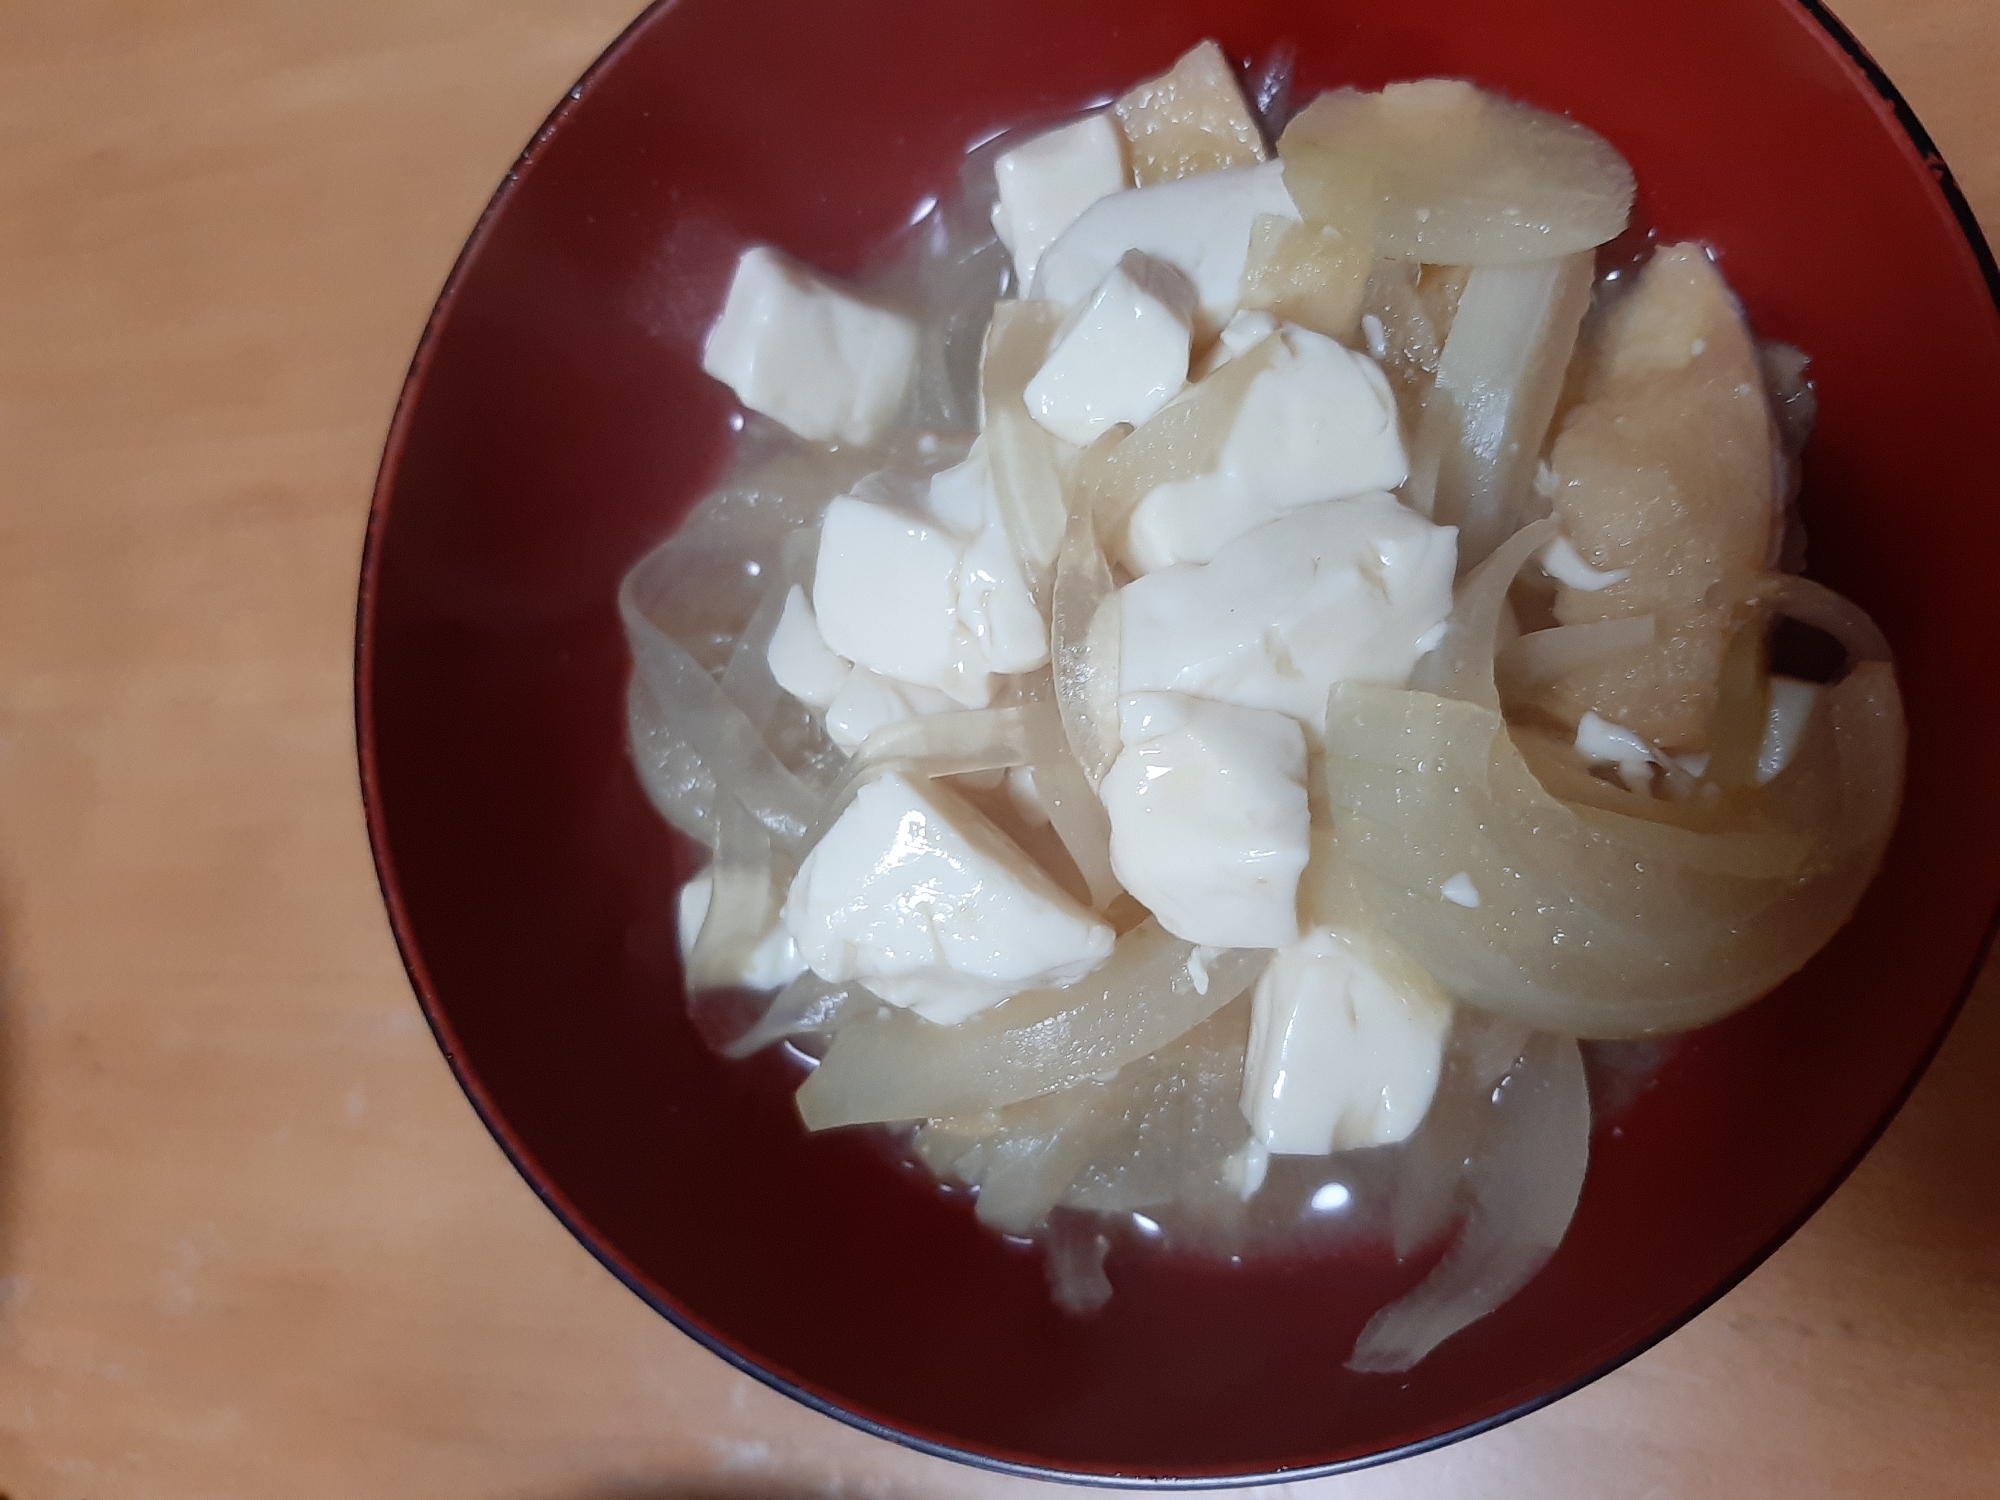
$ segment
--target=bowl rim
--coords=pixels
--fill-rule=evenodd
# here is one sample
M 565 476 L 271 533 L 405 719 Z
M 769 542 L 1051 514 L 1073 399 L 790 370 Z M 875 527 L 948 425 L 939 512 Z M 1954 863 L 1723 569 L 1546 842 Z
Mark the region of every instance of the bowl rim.
M 1617 1370 L 1677 1332 L 1733 1291 L 1814 1217 L 1873 1149 L 1924 1078 L 1961 1013 L 2000 936 L 2000 908 L 1993 913 L 1943 1018 L 1917 1064 L 1855 1150 L 1795 1217 L 1739 1263 L 1703 1297 L 1669 1317 L 1611 1358 L 1571 1380 L 1466 1425 L 1391 1448 L 1331 1463 L 1223 1474 L 1154 1475 L 1060 1468 L 961 1447 L 896 1427 L 764 1367 L 645 1284 L 643 1273 L 593 1231 L 576 1205 L 541 1170 L 480 1081 L 461 1060 L 456 1033 L 427 972 L 394 867 L 380 789 L 372 687 L 382 538 L 418 402 L 437 344 L 467 274 L 522 180 L 600 74 L 615 66 L 643 31 L 681 0 L 651 0 L 596 57 L 536 129 L 482 209 L 428 313 L 402 382 L 377 471 L 359 562 L 354 651 L 354 714 L 358 780 L 372 863 L 405 973 L 435 1041 L 478 1118 L 522 1179 L 577 1242 L 620 1282 L 675 1328 L 742 1373 L 820 1414 L 902 1447 L 971 1467 L 1027 1479 L 1131 1490 L 1209 1490 L 1316 1479 L 1361 1470 L 1455 1445 L 1547 1407 Z M 1928 131 L 1888 74 L 1822 0 L 1778 0 L 1816 25 L 1854 75 L 1852 81 L 1904 137 L 1947 207 L 1980 270 L 1989 298 L 2000 312 L 2000 263 L 1961 188 Z

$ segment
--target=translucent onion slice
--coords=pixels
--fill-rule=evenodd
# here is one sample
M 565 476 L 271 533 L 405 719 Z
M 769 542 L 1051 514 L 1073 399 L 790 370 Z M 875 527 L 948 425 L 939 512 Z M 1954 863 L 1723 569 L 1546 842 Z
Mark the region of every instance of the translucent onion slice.
M 1458 526 L 1461 574 L 1482 561 L 1526 519 L 1536 469 L 1591 296 L 1595 257 L 1587 251 L 1558 259 L 1475 267 L 1460 297 L 1415 436 L 1407 499 L 1440 524 Z
M 1051 610 L 1051 650 L 1055 689 L 1070 753 L 1093 791 L 1120 750 L 1117 707 L 1121 616 L 1113 600 L 1116 585 L 1101 546 L 1094 510 L 1103 489 L 1105 467 L 1131 430 L 1121 425 L 1106 433 L 1083 454 L 1070 489 L 1071 507 L 1056 571 Z
M 1087 1081 L 1016 1105 L 986 1118 L 995 1128 L 969 1142 L 950 1164 L 949 1173 L 978 1188 L 977 1215 L 981 1221 L 1008 1234 L 1027 1235 L 1043 1223 L 1089 1155 L 1103 1127 L 1102 1109 L 1107 1087 Z
M 1467 1173 L 1471 1200 L 1464 1229 L 1443 1259 L 1416 1289 L 1370 1318 L 1347 1366 L 1366 1373 L 1398 1373 L 1412 1368 L 1443 1342 L 1510 1299 L 1534 1277 L 1562 1241 L 1575 1211 L 1587 1171 L 1591 1115 L 1588 1088 L 1576 1041 L 1546 1034 L 1530 1038 L 1518 1064 L 1500 1084 Z
M 1627 651 L 1650 645 L 1655 638 L 1655 617 L 1649 614 L 1578 625 L 1552 627 L 1518 636 L 1501 651 L 1496 661 L 1496 674 L 1502 699 L 1525 694 L 1556 681 L 1576 668 L 1600 663 Z
M 689 652 L 653 624 L 635 601 L 644 563 L 620 587 L 619 605 L 638 673 L 650 693 L 660 728 L 681 740 L 722 791 L 738 801 L 779 840 L 796 844 L 812 825 L 820 798 L 779 760 L 762 734 L 708 671 Z
M 1632 170 L 1609 142 L 1572 120 L 1502 98 L 1455 80 L 1432 79 L 1390 86 L 1378 95 L 1344 89 L 1323 94 L 1292 119 L 1280 141 L 1286 185 L 1307 222 L 1373 234 L 1380 253 L 1432 264 L 1512 265 L 1586 251 L 1615 237 L 1627 224 L 1636 186 Z
M 1863 662 L 1827 693 L 1791 769 L 1739 806 L 1729 828 L 1705 833 L 1560 801 L 1537 781 L 1496 709 L 1432 695 L 1344 684 L 1333 690 L 1325 775 L 1342 847 L 1363 894 L 1389 934 L 1448 991 L 1463 1001 L 1540 1029 L 1591 1039 L 1638 1036 L 1704 1025 L 1758 998 L 1802 966 L 1848 918 L 1881 859 L 1900 799 L 1905 735 L 1893 671 L 1886 664 Z M 1480 902 L 1469 908 L 1441 896 L 1443 883 L 1462 873 Z
M 1121 938 L 1107 963 L 1072 987 L 1026 992 L 952 1027 L 938 1026 L 900 1009 L 863 1015 L 841 1029 L 823 1063 L 796 1094 L 801 1115 L 810 1130 L 875 1121 L 903 1121 L 967 1115 L 995 1109 L 1114 1071 L 1176 1039 L 1249 988 L 1269 956 L 1254 950 L 1229 951 L 1208 962 L 1206 989 L 1197 989 L 1187 964 L 1193 946 L 1172 937 L 1150 919 Z
M 778 684 L 769 667 L 769 647 L 792 587 L 804 587 L 809 595 L 817 558 L 819 534 L 816 527 L 796 531 L 785 539 L 777 568 L 764 570 L 770 579 L 758 608 L 744 627 L 720 680 L 723 693 L 737 705 L 780 761 L 810 787 L 826 786 L 842 756 L 826 735 L 820 718 Z
M 817 813 L 801 843 L 802 850 L 814 846 L 846 808 L 860 785 L 892 765 L 917 776 L 935 778 L 1009 769 L 1033 763 L 1037 745 L 1045 744 L 1060 726 L 1055 707 L 1046 703 L 1029 703 L 1000 708 L 935 714 L 877 729 L 854 752 L 818 807 Z
M 642 674 L 635 674 L 628 686 L 627 705 L 628 736 L 636 769 L 650 800 L 668 823 L 712 850 L 717 840 L 715 817 L 716 787 L 715 777 L 685 739 L 674 731 Z
M 1531 1034 L 1518 1024 L 1462 1007 L 1457 1012 L 1437 1091 L 1419 1130 L 1403 1148 L 1391 1211 L 1392 1244 L 1399 1259 L 1407 1258 L 1445 1233 L 1457 1216 L 1460 1185 L 1494 1108 L 1494 1086 L 1516 1065 Z
M 996 303 L 984 342 L 981 369 L 983 436 L 1004 526 L 1039 602 L 1046 606 L 1049 579 L 1062 541 L 1067 515 L 1058 459 L 1064 446 L 1030 418 L 1023 397 L 1025 386 L 1043 364 L 1064 309 L 1051 302 L 1014 300 Z
M 1504 626 L 1511 626 L 1507 595 L 1516 574 L 1540 548 L 1562 533 L 1553 520 L 1541 520 L 1522 527 L 1467 576 L 1456 592 L 1442 642 L 1418 661 L 1410 682 L 1413 689 L 1496 709 L 1500 706 L 1494 668 Z
M 713 888 L 708 910 L 689 956 L 686 978 L 690 991 L 737 984 L 753 951 L 769 932 L 776 915 L 779 871 L 775 868 L 771 832 L 732 795 L 719 796 L 715 810 L 718 836 L 710 866 Z
M 1111 829 L 1107 812 L 1071 749 L 1066 715 L 1039 715 L 1030 720 L 1028 737 L 1035 789 L 1048 813 L 1051 825 L 1086 882 L 1093 908 L 1103 912 L 1124 890 L 1112 867 L 1109 848 Z
M 733 1059 L 745 1058 L 777 1042 L 793 1039 L 828 1036 L 861 1005 L 879 1004 L 875 997 L 854 986 L 832 984 L 807 970 L 772 997 L 762 1016 L 750 1028 L 720 1049 L 723 1056 Z
M 1123 1068 L 1108 1087 L 1098 1112 L 1102 1123 L 1061 1201 L 1068 1206 L 1110 1213 L 1171 1208 L 1201 1216 L 1207 1210 L 1230 1218 L 1240 1209 L 1241 1197 L 1226 1179 L 1227 1161 L 1249 1141 L 1250 1131 L 1239 1104 L 1250 1021 L 1250 1005 L 1240 998 L 1166 1047 Z

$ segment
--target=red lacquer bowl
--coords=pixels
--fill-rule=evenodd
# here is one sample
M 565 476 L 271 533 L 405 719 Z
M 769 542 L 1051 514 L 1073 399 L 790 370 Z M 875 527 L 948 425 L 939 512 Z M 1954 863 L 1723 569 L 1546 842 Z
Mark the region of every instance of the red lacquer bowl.
M 1023 0 L 957 7 L 927 0 L 682 0 L 650 10 L 573 92 L 508 176 L 438 303 L 387 446 L 362 579 L 358 672 L 361 766 L 382 884 L 419 998 L 473 1103 L 534 1188 L 616 1276 L 721 1356 L 822 1409 L 900 1441 L 983 1464 L 1093 1479 L 1201 1483 L 1339 1469 L 1442 1443 L 1533 1408 L 1634 1355 L 1736 1282 L 1805 1218 L 1874 1140 L 1936 1046 L 1980 957 L 2000 894 L 2000 781 L 1984 773 L 2000 735 L 2000 661 L 1989 578 L 2000 544 L 1989 443 L 2000 361 L 1992 261 L 1941 165 L 1883 78 L 1826 16 L 1792 0 L 1443 0 L 1410 8 L 1280 0 Z M 674 526 L 725 461 L 732 401 L 696 364 L 737 249 L 764 240 L 844 274 L 953 182 L 964 147 L 1006 123 L 1059 117 L 1158 70 L 1203 34 L 1245 59 L 1294 43 L 1300 92 L 1444 72 L 1573 114 L 1610 138 L 1638 169 L 1642 215 L 1667 236 L 1711 242 L 1762 333 L 1810 350 L 1823 404 L 1805 492 L 1815 573 L 1870 608 L 1898 650 L 1912 733 L 1908 804 L 1884 874 L 1834 945 L 1773 998 L 1686 1043 L 1654 1088 L 1597 1135 L 1588 1184 L 1569 1239 L 1531 1287 L 1403 1378 L 1357 1377 L 1341 1367 L 1368 1312 L 1425 1271 L 1388 1262 L 1231 1267 L 1113 1254 L 1114 1301 L 1100 1317 L 1074 1321 L 1050 1307 L 1040 1268 L 855 1136 L 804 1137 L 773 1064 L 727 1065 L 699 1046 L 682 1007 L 672 899 L 691 857 L 641 795 L 623 741 L 627 658 L 613 601 L 620 575 Z

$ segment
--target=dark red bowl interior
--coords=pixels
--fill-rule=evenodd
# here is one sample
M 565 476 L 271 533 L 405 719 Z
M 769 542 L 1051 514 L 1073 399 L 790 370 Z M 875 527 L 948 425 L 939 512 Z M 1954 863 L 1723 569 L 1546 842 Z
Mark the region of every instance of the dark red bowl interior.
M 681 0 L 648 13 L 556 113 L 494 202 L 437 308 L 387 448 L 364 571 L 358 668 L 362 768 L 382 881 L 418 993 L 468 1093 L 529 1180 L 603 1262 L 681 1326 L 769 1381 L 891 1436 L 965 1457 L 1085 1476 L 1215 1480 L 1358 1463 L 1501 1420 L 1615 1365 L 1719 1294 L 1803 1219 L 1873 1140 L 1942 1036 L 2000 903 L 2000 781 L 1984 773 L 2000 730 L 2000 667 L 1989 579 L 2000 538 L 1991 492 L 1990 405 L 2000 390 L 2000 324 L 1963 206 L 1837 36 L 1792 0 L 1437 0 L 1420 8 L 1277 0 L 1027 0 L 949 7 L 930 0 Z M 697 369 L 698 342 L 741 245 L 768 240 L 836 273 L 857 269 L 929 196 L 950 190 L 964 146 L 1009 123 L 1054 117 L 1104 98 L 1210 33 L 1240 59 L 1296 44 L 1300 91 L 1447 72 L 1578 116 L 1617 143 L 1638 170 L 1644 215 L 1665 235 L 1711 242 L 1761 331 L 1811 351 L 1823 409 L 1807 472 L 1812 571 L 1870 608 L 1898 650 L 1912 733 L 1907 808 L 1884 874 L 1834 946 L 1772 999 L 1685 1044 L 1656 1087 L 1598 1132 L 1588 1186 L 1568 1241 L 1532 1287 L 1402 1379 L 1351 1376 L 1341 1365 L 1367 1312 L 1426 1269 L 1376 1261 L 1232 1267 L 1114 1254 L 1115 1301 L 1085 1322 L 1050 1308 L 1039 1267 L 854 1135 L 804 1138 L 775 1065 L 721 1063 L 699 1046 L 683 1013 L 671 913 L 690 856 L 642 797 L 623 743 L 627 658 L 612 601 L 622 572 L 669 531 L 725 461 L 732 401 Z

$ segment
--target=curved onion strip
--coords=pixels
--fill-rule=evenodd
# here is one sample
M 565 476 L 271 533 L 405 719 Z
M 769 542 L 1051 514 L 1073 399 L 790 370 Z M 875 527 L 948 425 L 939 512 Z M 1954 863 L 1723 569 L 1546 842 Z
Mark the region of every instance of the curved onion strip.
M 796 843 L 811 825 L 820 799 L 780 762 L 758 729 L 711 675 L 686 650 L 651 623 L 635 602 L 636 569 L 620 588 L 619 606 L 638 671 L 651 693 L 662 719 L 715 779 L 719 791 L 738 800 L 781 842 Z
M 838 758 L 812 710 L 781 688 L 770 670 L 768 650 L 792 587 L 810 589 L 818 550 L 818 529 L 806 527 L 787 536 L 758 607 L 742 630 L 719 682 L 723 693 L 740 708 L 781 762 L 809 785 L 824 785 L 830 763 Z
M 830 1033 L 857 1005 L 875 1003 L 874 997 L 851 986 L 832 984 L 807 969 L 773 997 L 759 1020 L 740 1036 L 720 1048 L 722 1055 L 735 1060 L 747 1057 L 772 1044 L 792 1037 Z
M 897 766 L 919 776 L 934 778 L 1008 769 L 1032 763 L 1037 735 L 1053 732 L 1057 712 L 1047 703 L 1031 703 L 1002 708 L 941 713 L 888 725 L 872 733 L 847 761 L 838 780 L 830 787 L 804 839 L 805 849 L 814 846 L 846 807 L 861 784 L 889 766 Z
M 1455 1217 L 1460 1182 L 1492 1110 L 1495 1085 L 1517 1063 L 1530 1034 L 1517 1024 L 1461 1006 L 1454 1017 L 1453 1030 L 1436 1093 L 1420 1127 L 1403 1148 L 1390 1212 L 1394 1249 L 1398 1259 L 1407 1258 L 1445 1232 Z
M 1439 524 L 1458 526 L 1461 573 L 1483 561 L 1524 519 L 1532 497 L 1532 482 L 1592 291 L 1594 256 L 1588 252 L 1525 264 L 1475 266 L 1461 296 L 1413 442 L 1406 500 Z
M 983 346 L 980 383 L 984 441 L 1003 524 L 1039 604 L 1047 605 L 1049 576 L 1063 537 L 1066 513 L 1057 459 L 1059 441 L 1033 421 L 1025 405 L 1022 393 L 1043 362 L 1065 309 L 1051 302 L 1014 300 L 996 303 Z
M 1114 583 L 1095 530 L 1092 504 L 1096 486 L 1084 477 L 1074 488 L 1075 499 L 1058 559 L 1051 606 L 1051 648 L 1055 689 L 1070 752 L 1093 791 L 1117 755 L 1120 741 L 1117 726 L 1119 612 L 1114 601 L 1108 610 L 1104 607 L 1114 594 Z M 1123 429 L 1115 429 L 1086 451 L 1078 472 L 1085 476 L 1093 474 L 1119 442 Z
M 1112 869 L 1109 855 L 1110 820 L 1092 785 L 1073 754 L 1067 735 L 1068 725 L 1057 702 L 1055 715 L 1033 715 L 1028 722 L 1028 739 L 1035 790 L 1049 816 L 1049 822 L 1085 881 L 1094 908 L 1102 912 L 1124 891 Z M 1044 703 L 1054 694 L 1050 677 L 1040 675 L 1027 689 L 1031 702 Z
M 1892 829 L 1902 781 L 1904 732 L 1893 671 L 1884 663 L 1864 663 L 1825 695 L 1794 764 L 1747 807 L 1731 830 L 1703 833 L 1559 801 L 1537 782 L 1497 711 L 1428 694 L 1342 684 L 1332 694 L 1325 774 L 1344 852 L 1367 901 L 1387 930 L 1443 987 L 1463 1001 L 1541 1029 L 1578 1037 L 1612 1038 L 1686 1029 L 1709 1022 L 1759 997 L 1803 965 L 1846 920 L 1874 872 Z M 1471 880 L 1481 903 L 1471 910 L 1442 898 L 1440 885 L 1459 871 Z
M 1000 1113 L 996 1130 L 971 1144 L 951 1169 L 978 1189 L 976 1214 L 980 1221 L 1009 1234 L 1026 1235 L 1043 1223 L 1092 1152 L 1108 1124 L 1102 1108 L 1108 1093 L 1106 1086 L 1087 1081 L 1020 1103 Z
M 687 984 L 692 991 L 738 983 L 751 954 L 770 930 L 775 914 L 777 880 L 770 832 L 731 795 L 719 796 L 715 810 L 718 837 L 710 870 L 714 885 L 707 911 L 687 963 Z
M 1362 1332 L 1347 1366 L 1362 1373 L 1395 1373 L 1411 1369 L 1442 1342 L 1507 1301 L 1536 1275 L 1563 1239 L 1578 1203 L 1588 1164 L 1591 1113 L 1588 1087 L 1576 1041 L 1544 1034 L 1531 1037 L 1517 1066 L 1501 1084 L 1467 1172 L 1472 1198 L 1463 1232 L 1419 1287 L 1374 1315 Z
M 1251 986 L 1270 955 L 1260 950 L 1232 950 L 1208 962 L 1206 993 L 1197 990 L 1187 962 L 1193 946 L 1171 936 L 1150 919 L 1120 940 L 1107 963 L 1070 988 L 1028 991 L 954 1026 L 938 1026 L 902 1009 L 862 1016 L 842 1028 L 823 1063 L 797 1092 L 798 1108 L 809 1130 L 881 1120 L 914 1120 L 975 1113 L 1028 1099 L 1117 1069 L 1177 1039 Z
M 1608 142 L 1575 121 L 1452 80 L 1426 79 L 1369 94 L 1345 88 L 1324 93 L 1293 117 L 1278 143 L 1287 187 L 1307 223 L 1373 235 L 1379 252 L 1431 264 L 1498 265 L 1537 261 L 1592 249 L 1625 229 L 1636 187 L 1632 169 Z
M 1770 574 L 1760 581 L 1756 597 L 1773 613 L 1822 630 L 1840 641 L 1854 661 L 1888 662 L 1893 658 L 1888 643 L 1874 621 L 1851 601 L 1807 577 L 1789 574 Z
M 628 736 L 635 767 L 649 799 L 673 827 L 712 849 L 717 839 L 714 811 L 717 796 L 715 778 L 692 748 L 673 730 L 643 675 L 635 673 L 627 686 Z
M 1501 651 L 1496 662 L 1496 673 L 1503 698 L 1524 694 L 1554 682 L 1571 671 L 1653 643 L 1656 635 L 1655 617 L 1649 614 L 1591 623 L 1553 627 L 1518 636 Z
M 1508 605 L 1507 595 L 1516 574 L 1542 546 L 1562 533 L 1556 521 L 1545 519 L 1520 528 L 1467 576 L 1457 591 L 1444 638 L 1434 650 L 1419 660 L 1411 680 L 1411 688 L 1497 710 L 1500 704 L 1494 676 L 1498 640 Z

